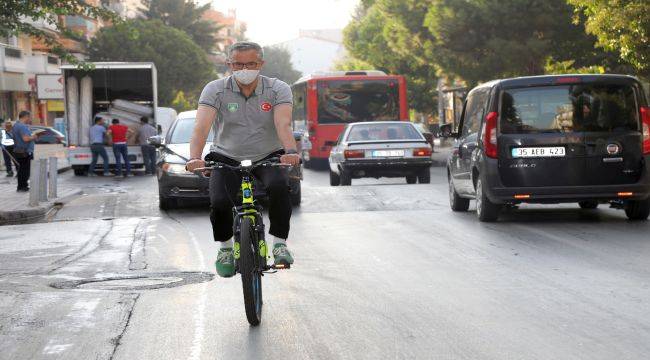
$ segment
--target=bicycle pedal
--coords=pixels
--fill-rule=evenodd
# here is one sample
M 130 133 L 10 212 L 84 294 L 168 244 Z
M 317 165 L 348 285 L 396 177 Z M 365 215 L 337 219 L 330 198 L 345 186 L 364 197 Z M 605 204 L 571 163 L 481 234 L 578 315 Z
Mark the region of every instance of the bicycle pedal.
M 271 269 L 279 270 L 283 270 L 290 269 L 291 265 L 289 264 L 276 264 L 271 266 Z

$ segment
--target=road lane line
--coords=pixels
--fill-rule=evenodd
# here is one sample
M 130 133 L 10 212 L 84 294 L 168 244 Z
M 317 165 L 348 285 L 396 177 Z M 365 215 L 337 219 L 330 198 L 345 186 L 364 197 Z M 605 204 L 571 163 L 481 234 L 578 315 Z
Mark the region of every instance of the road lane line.
M 188 358 L 191 360 L 200 360 L 202 351 L 202 346 L 205 329 L 204 319 L 207 296 L 207 283 L 202 283 L 200 291 L 201 293 L 199 297 L 194 319 L 194 333 L 190 357 Z M 199 245 L 196 237 L 193 232 L 184 225 L 183 225 L 189 233 L 194 249 L 198 256 L 202 270 L 205 264 L 205 259 Z

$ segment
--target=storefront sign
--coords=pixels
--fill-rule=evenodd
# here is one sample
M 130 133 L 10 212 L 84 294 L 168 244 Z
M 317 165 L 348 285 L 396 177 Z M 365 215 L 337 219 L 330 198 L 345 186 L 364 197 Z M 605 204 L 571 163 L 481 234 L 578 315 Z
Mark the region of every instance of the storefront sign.
M 50 112 L 64 112 L 64 102 L 61 100 L 48 100 L 47 103 L 47 111 Z
M 59 74 L 53 75 L 36 75 L 37 85 L 37 91 L 38 99 L 42 100 L 57 99 L 63 99 L 64 92 L 63 87 L 63 76 Z

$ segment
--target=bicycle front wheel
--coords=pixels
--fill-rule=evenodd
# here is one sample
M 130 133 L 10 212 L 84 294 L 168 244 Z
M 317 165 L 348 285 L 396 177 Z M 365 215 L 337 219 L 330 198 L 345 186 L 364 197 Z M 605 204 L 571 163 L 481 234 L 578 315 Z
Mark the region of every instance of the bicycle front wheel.
M 254 225 L 251 219 L 247 217 L 241 217 L 240 242 L 240 255 L 239 264 L 243 288 L 244 301 L 247 320 L 251 325 L 256 326 L 260 324 L 262 313 L 262 290 L 261 271 L 258 265 L 259 258 L 257 248 L 257 234 L 254 228 Z

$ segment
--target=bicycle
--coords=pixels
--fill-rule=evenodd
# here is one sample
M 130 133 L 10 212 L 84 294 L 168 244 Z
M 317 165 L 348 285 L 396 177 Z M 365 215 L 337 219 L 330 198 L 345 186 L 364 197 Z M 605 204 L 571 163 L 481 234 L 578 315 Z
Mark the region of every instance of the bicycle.
M 204 172 L 224 168 L 239 172 L 242 178 L 241 187 L 242 205 L 233 204 L 234 246 L 235 271 L 241 275 L 243 290 L 245 310 L 248 322 L 255 327 L 261 322 L 263 300 L 262 295 L 262 276 L 275 270 L 290 269 L 290 264 L 267 265 L 267 248 L 264 236 L 265 228 L 263 221 L 262 208 L 255 202 L 253 189 L 253 170 L 262 166 L 272 166 L 287 167 L 291 165 L 279 164 L 279 158 L 270 158 L 254 164 L 249 160 L 242 161 L 239 166 L 233 166 L 219 162 L 207 162 L 205 167 L 195 169 L 195 172 L 203 176 Z

